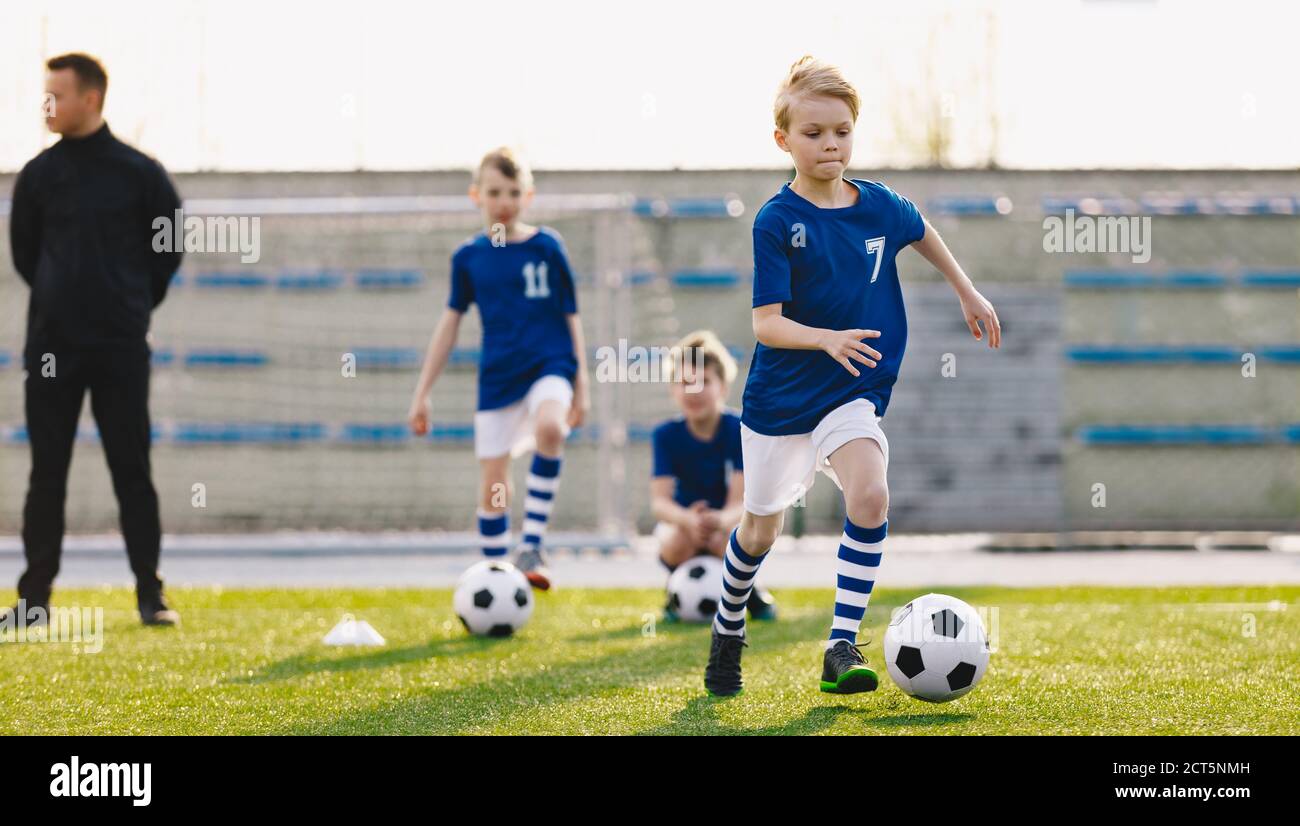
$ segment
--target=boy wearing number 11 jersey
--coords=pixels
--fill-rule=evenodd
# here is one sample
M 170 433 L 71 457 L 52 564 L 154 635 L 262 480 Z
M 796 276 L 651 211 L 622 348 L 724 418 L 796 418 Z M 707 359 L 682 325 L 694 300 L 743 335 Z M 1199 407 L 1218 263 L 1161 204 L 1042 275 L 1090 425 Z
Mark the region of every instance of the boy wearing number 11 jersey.
M 450 297 L 432 337 L 408 417 L 413 432 L 423 436 L 429 429 L 429 391 L 448 360 L 462 316 L 473 302 L 478 305 L 483 331 L 474 440 L 481 471 L 478 495 L 478 522 L 481 550 L 486 557 L 505 557 L 509 547 L 510 458 L 535 447 L 527 483 L 523 524 L 515 562 L 536 589 L 550 589 L 551 580 L 542 543 L 559 486 L 563 442 L 571 430 L 581 424 L 590 404 L 585 351 L 572 274 L 561 237 L 551 229 L 524 224 L 518 218 L 533 196 L 531 173 L 507 148 L 486 154 L 476 173 L 470 195 L 482 212 L 485 229 L 462 244 L 452 256 Z

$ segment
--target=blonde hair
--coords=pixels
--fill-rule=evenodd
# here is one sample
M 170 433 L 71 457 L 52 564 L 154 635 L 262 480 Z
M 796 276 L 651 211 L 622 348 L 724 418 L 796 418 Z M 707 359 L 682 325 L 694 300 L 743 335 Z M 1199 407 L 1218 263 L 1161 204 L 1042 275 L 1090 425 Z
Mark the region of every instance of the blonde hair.
M 686 335 L 673 346 L 673 357 L 666 368 L 668 380 L 673 382 L 677 378 L 674 373 L 675 364 L 683 364 L 701 363 L 705 369 L 711 367 L 715 369 L 723 380 L 729 384 L 734 381 L 738 371 L 737 363 L 725 346 L 712 330 L 698 330 Z
M 531 170 L 527 163 L 510 147 L 503 146 L 492 150 L 484 155 L 474 173 L 473 180 L 475 186 L 479 184 L 483 170 L 487 168 L 494 168 L 510 180 L 517 181 L 526 190 L 533 188 L 533 178 Z
M 860 108 L 860 99 L 856 90 L 844 77 L 837 67 L 823 63 L 810 55 L 804 55 L 790 67 L 788 74 L 778 89 L 774 107 L 775 125 L 782 131 L 788 131 L 791 105 L 796 97 L 806 95 L 820 95 L 842 99 L 850 110 L 853 121 L 857 120 Z

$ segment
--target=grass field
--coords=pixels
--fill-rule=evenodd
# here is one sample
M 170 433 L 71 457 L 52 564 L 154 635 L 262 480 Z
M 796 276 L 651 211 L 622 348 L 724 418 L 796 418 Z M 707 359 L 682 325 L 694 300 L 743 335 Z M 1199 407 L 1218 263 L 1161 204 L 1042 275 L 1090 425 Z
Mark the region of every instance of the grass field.
M 783 620 L 751 627 L 743 695 L 722 701 L 705 698 L 700 681 L 710 633 L 705 626 L 651 626 L 661 595 L 653 590 L 565 590 L 542 596 L 532 622 L 514 640 L 467 638 L 450 610 L 450 592 L 426 590 L 172 590 L 172 601 L 185 615 L 181 629 L 150 629 L 138 625 L 130 590 L 60 590 L 55 605 L 104 606 L 103 651 L 81 654 L 72 644 L 0 643 L 0 733 L 171 734 L 479 734 L 721 734 L 1300 733 L 1300 587 L 1137 589 L 943 589 L 977 606 L 997 608 L 996 649 L 983 682 L 968 696 L 940 707 L 911 700 L 885 678 L 879 645 L 890 609 L 925 591 L 879 591 L 866 618 L 876 641 L 866 652 L 884 680 L 876 693 L 843 697 L 819 693 L 820 647 L 831 604 L 830 591 L 778 590 Z M 333 649 L 319 640 L 346 611 L 367 619 L 388 639 L 383 649 Z

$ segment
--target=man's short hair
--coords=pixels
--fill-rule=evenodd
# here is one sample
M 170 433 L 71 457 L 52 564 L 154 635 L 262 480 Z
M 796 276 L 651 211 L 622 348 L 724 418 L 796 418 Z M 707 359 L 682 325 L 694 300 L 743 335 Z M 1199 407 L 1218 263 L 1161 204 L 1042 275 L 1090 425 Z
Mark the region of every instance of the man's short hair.
M 98 90 L 102 101 L 106 94 L 108 79 L 107 73 L 100 62 L 92 56 L 82 53 L 68 53 L 48 59 L 46 66 L 49 71 L 56 71 L 70 68 L 76 76 L 79 91 L 84 91 L 89 88 Z
M 809 55 L 805 55 L 793 64 L 778 90 L 774 108 L 775 124 L 781 131 L 788 131 L 791 105 L 795 97 L 817 95 L 839 98 L 847 104 L 853 120 L 857 119 L 860 108 L 860 99 L 856 90 L 844 77 L 838 68 L 824 63 Z

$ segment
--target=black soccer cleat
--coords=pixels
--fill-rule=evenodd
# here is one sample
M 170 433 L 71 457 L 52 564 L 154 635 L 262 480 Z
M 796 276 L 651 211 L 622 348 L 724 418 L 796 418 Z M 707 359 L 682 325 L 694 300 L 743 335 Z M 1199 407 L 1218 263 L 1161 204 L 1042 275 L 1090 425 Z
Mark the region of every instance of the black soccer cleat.
M 751 591 L 747 604 L 750 619 L 758 621 L 774 621 L 777 617 L 777 607 L 774 599 L 770 592 L 755 585 Z
M 712 635 L 709 659 L 705 670 L 704 683 L 709 695 L 719 697 L 733 696 L 741 693 L 743 687 L 741 671 L 741 658 L 743 648 L 747 646 L 744 636 L 721 634 L 714 628 Z
M 179 613 L 169 607 L 162 593 L 138 598 L 138 607 L 142 623 L 147 626 L 155 626 L 172 627 L 180 625 L 181 619 Z
M 846 640 L 842 640 L 825 649 L 823 671 L 820 684 L 821 691 L 829 693 L 849 694 L 873 691 L 878 687 L 878 675 L 868 667 L 858 645 L 851 644 Z
M 515 559 L 514 564 L 525 576 L 535 590 L 548 591 L 552 586 L 551 575 L 547 563 L 547 558 L 541 549 L 526 548 L 519 551 Z

